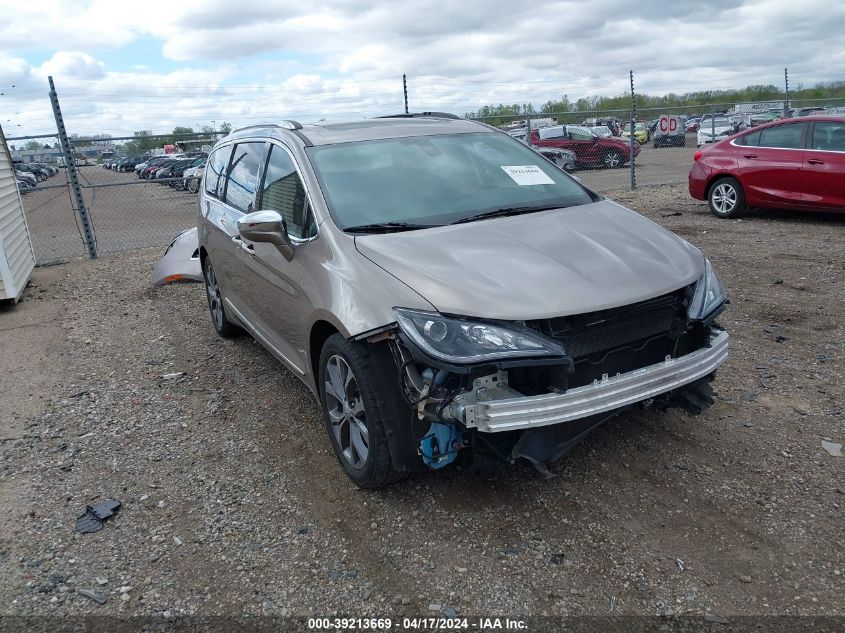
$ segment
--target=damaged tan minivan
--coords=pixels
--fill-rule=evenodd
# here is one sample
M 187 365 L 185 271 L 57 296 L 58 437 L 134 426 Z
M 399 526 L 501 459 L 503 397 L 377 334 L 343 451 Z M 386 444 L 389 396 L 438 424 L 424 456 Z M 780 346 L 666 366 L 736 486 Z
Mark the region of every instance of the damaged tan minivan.
M 728 354 L 728 335 L 715 323 L 727 296 L 712 265 L 695 247 L 640 215 L 590 191 L 532 149 L 496 129 L 442 113 L 422 113 L 339 124 L 305 125 L 292 121 L 237 130 L 216 144 L 208 159 L 199 200 L 198 235 L 202 267 L 213 325 L 223 338 L 246 330 L 310 388 L 323 410 L 326 428 L 340 464 L 356 485 L 371 488 L 387 485 L 410 471 L 447 466 L 463 454 L 473 469 L 488 472 L 494 465 L 527 458 L 542 473 L 586 435 L 613 416 L 634 407 L 680 407 L 696 415 L 712 405 L 710 381 Z

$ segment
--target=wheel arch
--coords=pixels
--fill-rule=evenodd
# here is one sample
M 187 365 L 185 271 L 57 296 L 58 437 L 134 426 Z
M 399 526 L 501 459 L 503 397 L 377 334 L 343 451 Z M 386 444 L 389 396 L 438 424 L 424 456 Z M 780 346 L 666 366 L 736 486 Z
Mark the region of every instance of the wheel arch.
M 321 351 L 327 339 L 333 335 L 340 332 L 336 326 L 329 322 L 321 319 L 316 321 L 312 326 L 309 335 L 309 359 L 311 366 L 311 374 L 313 378 L 316 391 L 319 398 L 319 391 L 320 391 L 318 374 Z

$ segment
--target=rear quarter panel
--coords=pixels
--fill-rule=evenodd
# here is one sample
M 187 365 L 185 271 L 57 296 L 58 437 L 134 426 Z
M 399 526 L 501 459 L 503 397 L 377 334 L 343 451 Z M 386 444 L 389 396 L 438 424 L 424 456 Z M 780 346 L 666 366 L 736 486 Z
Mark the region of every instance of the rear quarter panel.
M 733 176 L 741 181 L 740 174 L 737 172 L 736 147 L 731 145 L 729 141 L 722 141 L 714 145 L 703 150 L 702 156 L 697 162 L 707 173 L 704 183 L 704 188 L 701 199 L 705 199 L 709 190 L 710 185 L 718 178 L 724 176 Z

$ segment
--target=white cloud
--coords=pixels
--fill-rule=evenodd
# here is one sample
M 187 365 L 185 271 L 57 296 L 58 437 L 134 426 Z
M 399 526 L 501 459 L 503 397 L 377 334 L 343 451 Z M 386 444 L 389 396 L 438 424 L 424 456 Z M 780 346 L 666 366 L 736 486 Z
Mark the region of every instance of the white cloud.
M 74 79 L 89 80 L 95 80 L 105 77 L 105 65 L 86 53 L 78 52 L 57 52 L 48 60 L 42 64 L 39 70 L 42 74 L 60 76 Z
M 427 1 L 324 0 L 320 2 L 253 0 L 147 0 L 140 10 L 112 0 L 21 2 L 0 0 L 0 86 L 17 85 L 0 98 L 0 122 L 18 116 L 29 133 L 52 128 L 46 94 L 46 75 L 54 75 L 70 130 L 82 133 L 125 132 L 145 127 L 164 132 L 174 126 L 229 120 L 239 125 L 296 115 L 310 121 L 395 112 L 402 107 L 401 74 L 408 73 L 411 108 L 466 111 L 487 103 L 542 103 L 551 98 L 624 93 L 628 87 L 627 69 L 634 68 L 637 89 L 653 93 L 729 88 L 762 83 L 781 84 L 783 65 L 788 65 L 795 84 L 845 78 L 845 55 L 839 41 L 845 21 L 845 4 L 819 0 L 715 0 L 709 3 L 644 0 L 633 9 L 625 0 L 537 1 L 531 4 L 468 0 L 433 6 Z M 120 55 L 130 54 L 132 40 L 151 37 L 160 43 L 161 57 L 185 65 L 176 72 L 160 72 L 162 61 L 146 53 L 118 72 L 99 61 L 100 51 L 127 46 Z M 45 63 L 27 60 L 29 50 L 53 51 Z

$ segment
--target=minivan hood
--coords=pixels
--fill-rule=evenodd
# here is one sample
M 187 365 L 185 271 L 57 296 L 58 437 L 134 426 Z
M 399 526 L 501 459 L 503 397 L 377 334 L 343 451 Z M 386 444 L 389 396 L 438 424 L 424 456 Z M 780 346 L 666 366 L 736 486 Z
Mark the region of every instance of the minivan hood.
M 673 291 L 697 280 L 704 271 L 704 256 L 692 245 L 640 215 L 607 199 L 586 205 L 408 232 L 356 236 L 357 251 L 419 293 L 441 313 L 507 320 L 539 319 L 588 312 L 634 303 Z

